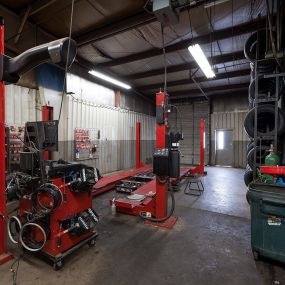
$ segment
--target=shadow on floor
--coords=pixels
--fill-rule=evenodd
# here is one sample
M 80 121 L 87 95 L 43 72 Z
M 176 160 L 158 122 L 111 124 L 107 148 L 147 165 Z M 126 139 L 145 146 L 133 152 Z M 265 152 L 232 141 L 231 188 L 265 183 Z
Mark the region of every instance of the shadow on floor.
M 112 191 L 94 199 L 94 208 L 99 212 L 101 219 L 98 228 L 99 235 L 96 248 L 85 247 L 68 258 L 64 269 L 59 272 L 54 272 L 51 267 L 34 257 L 28 256 L 21 261 L 18 276 L 18 285 L 39 284 L 70 284 L 131 285 L 135 284 L 142 285 L 170 285 L 238 284 L 272 284 L 277 281 L 281 284 L 285 284 L 285 272 L 282 266 L 264 261 L 255 262 L 252 256 L 250 244 L 250 218 L 249 207 L 245 199 L 246 189 L 243 183 L 243 170 L 228 168 L 212 167 L 207 169 L 208 175 L 203 179 L 205 190 L 203 196 L 197 197 L 184 195 L 183 190 L 175 193 L 176 205 L 175 215 L 180 218 L 172 230 L 167 230 L 145 225 L 139 218 L 121 214 L 112 215 L 110 209 L 108 200 L 119 195 Z M 10 263 L 0 267 L 0 285 L 12 284 L 11 274 L 9 270 Z M 13 245 L 10 250 L 16 254 L 20 253 Z

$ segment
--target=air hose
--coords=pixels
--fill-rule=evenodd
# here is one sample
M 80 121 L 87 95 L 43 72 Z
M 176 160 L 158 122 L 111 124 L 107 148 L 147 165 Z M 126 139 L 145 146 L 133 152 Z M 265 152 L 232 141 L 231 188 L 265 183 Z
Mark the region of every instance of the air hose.
M 173 189 L 174 188 L 170 187 L 170 191 L 169 191 L 171 199 L 171 207 L 170 212 L 166 217 L 158 219 L 157 218 L 147 217 L 142 214 L 144 213 L 140 213 L 139 215 L 142 219 L 147 221 L 160 223 L 165 221 L 169 219 L 173 214 L 175 209 L 175 201 Z

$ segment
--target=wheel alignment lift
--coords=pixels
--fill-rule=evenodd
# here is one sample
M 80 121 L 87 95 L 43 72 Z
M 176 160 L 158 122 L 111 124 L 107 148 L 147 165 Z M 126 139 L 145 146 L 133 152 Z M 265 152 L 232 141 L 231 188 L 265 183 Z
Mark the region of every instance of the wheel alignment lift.
M 92 194 L 93 198 L 102 194 L 115 188 L 116 184 L 122 180 L 126 179 L 139 173 L 145 172 L 146 173 L 152 172 L 152 165 L 145 165 L 141 160 L 141 123 L 136 121 L 136 168 L 132 170 L 125 171 L 112 175 L 101 178 L 95 185 L 93 189 Z M 191 175 L 193 174 L 204 175 L 204 136 L 204 119 L 200 119 L 200 160 L 199 165 L 192 167 L 182 167 L 180 171 L 180 179 L 171 179 L 171 182 L 177 183 L 187 175 L 189 174 Z
M 134 215 L 139 215 L 143 212 L 155 217 L 157 220 L 167 216 L 168 202 L 168 188 L 167 181 L 161 177 L 157 177 L 156 179 L 149 182 L 142 186 L 137 190 L 132 193 L 132 196 L 136 194 L 145 196 L 144 200 L 134 200 L 126 198 L 119 198 L 114 201 L 110 201 L 110 204 L 115 203 L 116 209 L 119 212 Z M 184 167 L 180 169 L 180 177 L 177 179 L 171 179 L 170 182 L 176 182 L 184 178 L 188 174 L 192 175 L 195 174 L 204 175 L 204 120 L 201 118 L 200 125 L 200 162 L 198 166 L 194 167 Z M 165 108 L 168 100 L 168 96 L 162 92 L 156 93 L 156 106 L 164 105 L 165 120 L 163 125 L 156 124 L 156 148 L 166 148 L 167 120 Z M 168 228 L 172 228 L 178 218 L 172 216 L 164 222 L 160 223 L 146 221 L 147 224 Z

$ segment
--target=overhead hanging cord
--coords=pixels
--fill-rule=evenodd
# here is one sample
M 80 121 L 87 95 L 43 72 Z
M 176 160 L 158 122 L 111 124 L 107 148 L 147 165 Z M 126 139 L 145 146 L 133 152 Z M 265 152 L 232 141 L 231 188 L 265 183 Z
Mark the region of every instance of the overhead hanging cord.
M 63 104 L 63 100 L 65 91 L 66 88 L 65 88 L 67 76 L 68 68 L 68 61 L 70 49 L 70 44 L 72 32 L 73 19 L 74 9 L 74 0 L 71 0 L 71 11 L 70 18 L 69 33 L 69 37 L 67 53 L 67 59 L 65 67 L 65 71 L 63 83 L 62 90 L 61 102 L 60 107 L 58 121 L 60 121 L 62 109 Z
M 162 47 L 163 55 L 164 71 L 164 93 L 166 93 L 167 87 L 167 68 L 166 55 L 165 46 L 164 31 L 164 27 L 161 23 L 162 42 Z

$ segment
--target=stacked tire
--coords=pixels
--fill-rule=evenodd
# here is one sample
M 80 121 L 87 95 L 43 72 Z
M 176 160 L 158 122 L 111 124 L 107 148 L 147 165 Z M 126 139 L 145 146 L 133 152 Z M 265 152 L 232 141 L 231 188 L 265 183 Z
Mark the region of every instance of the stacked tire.
M 276 61 L 272 59 L 265 59 L 266 51 L 266 31 L 265 29 L 251 35 L 245 43 L 244 52 L 245 56 L 250 62 L 251 71 L 250 78 L 251 79 L 248 91 L 249 110 L 244 121 L 244 129 L 250 139 L 247 150 L 247 164 L 244 176 L 244 181 L 247 186 L 253 179 L 253 170 L 254 164 L 264 164 L 265 158 L 272 142 L 272 140 L 259 140 L 255 142 L 256 150 L 254 149 L 254 138 L 255 112 L 257 112 L 257 137 L 272 137 L 277 130 L 278 137 L 282 136 L 285 130 L 285 113 L 278 107 L 277 122 L 277 126 L 275 126 L 275 103 L 272 99 L 276 98 L 276 78 L 264 78 L 264 74 L 273 74 L 276 69 Z M 278 97 L 283 94 L 284 86 L 279 83 Z M 256 83 L 258 83 L 258 100 L 262 99 L 262 102 L 256 102 Z M 256 160 L 254 163 L 254 152 L 256 152 Z M 259 61 L 257 67 L 256 65 L 257 59 Z M 259 48 L 257 53 L 257 47 Z

